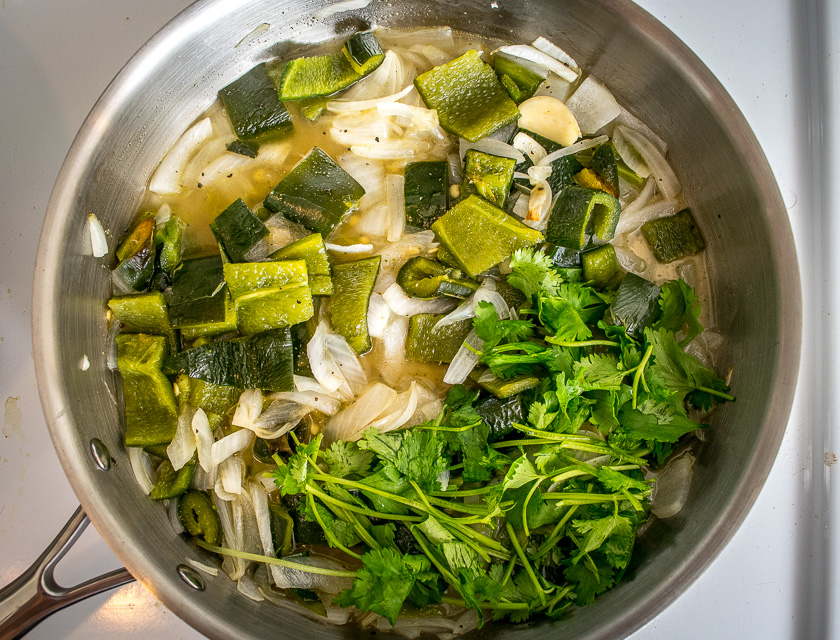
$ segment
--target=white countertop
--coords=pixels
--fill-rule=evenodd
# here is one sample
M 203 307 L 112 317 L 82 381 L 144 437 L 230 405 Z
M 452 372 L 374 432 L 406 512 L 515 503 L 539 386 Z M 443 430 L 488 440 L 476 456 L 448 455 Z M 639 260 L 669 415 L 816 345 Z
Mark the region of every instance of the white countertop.
M 840 43 L 840 5 L 834 0 L 638 0 L 640 4 L 667 25 L 701 57 L 729 91 L 750 122 L 772 166 L 790 214 L 800 256 L 804 293 L 806 339 L 798 394 L 787 433 L 769 479 L 743 526 L 712 566 L 671 607 L 631 637 L 646 640 L 668 636 L 681 639 L 840 638 L 840 616 L 827 605 L 839 601 L 835 571 L 828 571 L 834 551 L 830 486 L 832 438 L 832 381 L 840 381 L 828 354 L 833 345 L 830 314 L 840 296 L 832 296 L 831 267 L 829 240 L 840 212 L 826 185 L 840 183 L 830 152 L 839 149 L 830 115 L 839 113 L 829 99 L 840 75 L 836 59 L 820 56 L 826 42 Z M 122 65 L 161 26 L 188 4 L 190 0 L 0 0 L 0 345 L 0 402 L 4 403 L 0 453 L 0 586 L 18 576 L 53 538 L 78 505 L 50 442 L 38 398 L 30 342 L 32 277 L 38 237 L 51 188 L 65 154 L 90 107 Z M 26 636 L 31 639 L 178 638 L 203 638 L 135 583 L 78 604 L 51 617 Z M 60 567 L 56 577 L 69 585 L 118 566 L 118 561 L 91 527 Z

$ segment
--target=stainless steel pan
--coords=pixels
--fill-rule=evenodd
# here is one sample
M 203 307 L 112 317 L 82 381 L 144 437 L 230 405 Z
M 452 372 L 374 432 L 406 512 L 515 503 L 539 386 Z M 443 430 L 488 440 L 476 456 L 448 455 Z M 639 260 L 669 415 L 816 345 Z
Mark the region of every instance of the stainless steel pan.
M 610 638 L 629 634 L 670 604 L 714 559 L 745 517 L 769 471 L 783 435 L 794 391 L 800 343 L 800 287 L 793 241 L 783 203 L 761 149 L 733 102 L 703 64 L 661 24 L 627 0 L 393 0 L 323 20 L 311 18 L 322 3 L 309 0 L 200 0 L 163 29 L 128 63 L 91 112 L 66 159 L 49 205 L 38 254 L 33 307 L 34 353 L 43 408 L 59 457 L 86 513 L 131 573 L 177 614 L 208 636 L 224 638 L 302 637 L 355 637 L 357 630 L 327 626 L 281 608 L 244 599 L 227 578 L 207 579 L 203 590 L 195 589 L 177 568 L 198 553 L 172 533 L 165 512 L 138 491 L 122 445 L 121 417 L 113 375 L 106 369 L 104 303 L 109 294 L 108 271 L 90 254 L 85 227 L 86 214 L 94 212 L 115 238 L 136 212 L 147 176 L 180 132 L 213 100 L 218 89 L 266 58 L 345 34 L 367 23 L 410 27 L 442 25 L 521 43 L 542 34 L 568 47 L 583 68 L 606 81 L 620 102 L 645 121 L 670 144 L 670 157 L 707 239 L 716 316 L 725 341 L 720 358 L 721 367 L 734 366 L 733 388 L 739 400 L 720 409 L 699 457 L 688 502 L 679 516 L 655 523 L 638 543 L 636 566 L 625 583 L 564 620 L 525 627 L 491 627 L 483 636 Z M 264 22 L 271 30 L 239 48 L 243 37 Z M 86 354 L 92 367 L 83 373 L 77 365 Z

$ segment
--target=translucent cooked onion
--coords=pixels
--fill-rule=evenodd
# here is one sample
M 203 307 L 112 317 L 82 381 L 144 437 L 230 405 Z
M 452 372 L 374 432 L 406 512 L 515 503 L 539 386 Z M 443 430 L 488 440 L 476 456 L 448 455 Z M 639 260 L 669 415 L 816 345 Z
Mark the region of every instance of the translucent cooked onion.
M 363 111 L 369 109 L 376 108 L 379 104 L 399 101 L 413 90 L 415 85 L 411 84 L 396 93 L 378 98 L 359 101 L 353 101 L 333 100 L 327 103 L 327 109 L 330 111 L 340 113 L 351 111 Z
M 434 232 L 429 230 L 404 235 L 399 241 L 390 243 L 380 250 L 381 260 L 380 272 L 374 287 L 374 292 L 382 294 L 395 282 L 398 271 L 409 258 L 417 256 L 429 256 L 438 246 L 435 240 Z
M 493 53 L 510 59 L 544 78 L 551 72 L 568 81 L 572 82 L 577 79 L 579 73 L 562 62 L 543 52 L 529 45 L 507 45 L 499 48 Z
M 483 152 L 489 154 L 514 159 L 517 163 L 525 161 L 525 154 L 514 146 L 492 138 L 486 137 L 476 142 L 470 142 L 462 138 L 459 141 L 460 156 L 463 161 L 467 151 L 471 149 Z
M 497 292 L 494 278 L 486 277 L 479 288 L 455 309 L 436 323 L 435 330 L 476 316 L 475 310 L 479 303 L 483 301 L 490 302 L 496 310 L 500 318 L 507 319 L 510 313 L 509 307 L 502 296 Z
M 341 245 L 327 242 L 325 245 L 330 252 L 346 255 L 361 255 L 373 252 L 374 246 L 371 244 L 363 244 Z M 384 232 L 380 234 L 370 234 L 373 235 L 384 235 Z
M 646 222 L 651 220 L 674 215 L 676 212 L 676 203 L 668 200 L 658 200 L 643 207 L 623 213 L 616 228 L 616 234 L 617 236 L 634 231 Z
M 356 353 L 343 336 L 333 333 L 329 333 L 326 337 L 327 355 L 335 362 L 354 395 L 358 394 L 367 384 L 367 376 L 360 362 Z
M 532 47 L 548 55 L 573 69 L 578 69 L 579 67 L 574 59 L 565 51 L 541 35 L 532 43 Z
M 258 437 L 267 440 L 272 440 L 283 436 L 300 423 L 303 418 L 311 412 L 313 408 L 307 404 L 301 404 L 287 400 L 275 400 L 257 419 L 250 428 Z
M 237 153 L 225 152 L 205 167 L 201 172 L 202 180 L 202 184 L 206 186 L 214 183 L 221 178 L 230 178 L 240 170 L 246 167 L 252 163 L 254 159 L 248 157 Z
M 664 154 L 643 134 L 639 131 L 622 126 L 618 126 L 615 130 L 620 132 L 626 141 L 636 149 L 657 180 L 657 187 L 667 199 L 674 200 L 681 193 L 682 187 L 676 175 L 665 158 Z
M 337 163 L 365 189 L 365 194 L 359 202 L 359 210 L 366 210 L 384 199 L 384 186 L 385 172 L 384 165 L 378 161 L 361 158 L 351 153 L 345 153 L 338 158 Z
M 516 149 L 529 157 L 534 164 L 539 163 L 547 154 L 546 149 L 530 136 L 522 131 L 517 133 L 512 141 L 512 146 Z
M 213 436 L 208 419 L 204 410 L 199 408 L 193 416 L 191 426 L 196 438 L 199 465 L 208 473 L 216 466 L 213 462 L 212 450 L 213 440 Z
M 642 178 L 648 178 L 651 174 L 651 170 L 646 163 L 644 159 L 635 147 L 626 140 L 622 132 L 622 126 L 617 126 L 613 134 L 612 142 L 620 157 L 630 169 Z
M 221 462 L 218 471 L 217 485 L 215 491 L 223 500 L 232 500 L 242 492 L 242 480 L 245 469 L 244 462 L 238 457 L 229 457 Z
M 655 192 L 655 181 L 651 179 L 647 179 L 637 197 L 628 204 L 622 206 L 621 213 L 622 217 L 626 216 L 631 217 L 639 210 L 651 202 Z M 616 233 L 620 233 L 617 226 Z
M 219 571 L 218 567 L 208 564 L 199 561 L 191 558 L 186 558 L 186 562 L 198 570 L 203 572 L 209 575 L 214 577 L 218 575 Z
M 154 173 L 149 183 L 149 191 L 162 195 L 178 193 L 181 188 L 181 178 L 190 159 L 204 142 L 213 135 L 213 129 L 210 117 L 203 119 L 194 125 L 181 136 L 170 149 Z
M 394 315 L 387 326 L 381 341 L 377 346 L 379 350 L 379 373 L 387 384 L 394 386 L 398 383 L 405 373 L 407 361 L 405 355 L 405 345 L 409 323 L 409 317 L 398 315 Z
M 280 566 L 274 576 L 277 587 L 283 589 L 291 588 L 316 590 L 335 595 L 352 584 L 352 578 L 347 578 L 323 575 Z M 321 556 L 298 556 L 291 560 L 302 565 L 319 567 L 338 571 L 347 570 L 345 566 L 335 560 Z
M 266 600 L 250 573 L 246 572 L 237 582 L 237 591 L 246 597 L 254 601 L 260 602 Z M 348 0 L 354 2 L 356 0 Z
M 477 364 L 480 358 L 479 353 L 483 345 L 482 339 L 477 336 L 473 330 L 467 336 L 450 364 L 444 377 L 444 383 L 449 384 L 462 384 L 472 371 Z
M 92 213 L 88 215 L 88 229 L 92 253 L 94 257 L 99 258 L 108 254 L 108 247 L 107 238 L 103 228 L 96 215 Z
M 359 439 L 370 423 L 382 417 L 395 401 L 398 394 L 393 388 L 378 382 L 374 382 L 354 402 L 344 408 L 329 420 L 324 430 L 324 436 L 330 442 L 339 440 L 348 441 L 354 441 Z
M 418 382 L 412 381 L 408 390 L 398 394 L 393 403 L 388 409 L 388 414 L 370 423 L 366 428 L 374 428 L 383 433 L 401 428 L 406 425 L 414 415 L 417 409 L 419 398 Z
M 405 229 L 404 176 L 399 174 L 388 174 L 385 180 L 385 199 L 388 216 L 388 220 L 386 238 L 389 242 L 394 242 L 400 239 Z
M 322 320 L 319 324 L 313 336 L 307 346 L 307 354 L 314 378 L 330 392 L 337 392 L 340 398 L 344 400 L 351 400 L 359 388 L 363 387 L 367 379 L 356 354 L 349 346 L 344 338 L 329 331 L 326 321 Z
M 575 154 L 585 150 L 599 146 L 609 141 L 609 136 L 603 135 L 595 138 L 582 140 L 566 147 L 559 149 L 553 153 L 549 154 L 538 163 L 540 165 L 547 165 L 562 157 Z
M 314 392 L 319 394 L 323 394 L 335 400 L 339 400 L 339 397 L 334 393 L 330 392 L 315 379 L 304 376 L 294 375 L 293 378 L 295 390 L 301 392 Z
M 184 405 L 179 413 L 175 437 L 167 447 L 166 452 L 170 462 L 174 470 L 179 470 L 191 460 L 196 450 L 196 437 L 192 429 L 191 425 L 193 417 L 193 411 L 188 404 Z
M 304 407 L 308 407 L 327 415 L 333 415 L 338 412 L 341 404 L 339 400 L 328 394 L 321 393 L 316 391 L 298 391 L 294 392 L 280 392 L 274 393 L 269 396 L 272 400 L 294 403 Z M 269 412 L 267 410 L 260 419 Z
M 409 316 L 428 313 L 444 313 L 448 311 L 456 304 L 454 300 L 450 298 L 428 299 L 416 298 L 408 296 L 399 284 L 393 283 L 385 292 L 382 296 L 384 300 L 393 313 L 404 316 Z
M 263 402 L 263 398 L 261 390 L 257 389 L 247 389 L 241 394 L 232 419 L 232 425 L 240 427 L 247 428 L 254 423 L 262 412 Z
M 582 133 L 594 133 L 614 120 L 620 115 L 621 109 L 611 92 L 600 82 L 590 75 L 584 80 L 566 101 L 566 105 L 576 117 Z
M 692 455 L 686 454 L 669 461 L 663 470 L 659 473 L 656 481 L 653 486 L 652 503 L 652 513 L 662 519 L 671 517 L 679 513 L 684 505 L 689 493 L 694 459 Z
M 145 452 L 142 447 L 127 447 L 129 455 L 129 459 L 132 471 L 142 491 L 147 495 L 150 493 L 154 485 L 153 475 L 154 475 L 149 457 Z
M 373 292 L 370 298 L 367 316 L 368 333 L 373 338 L 382 338 L 392 314 L 390 308 L 380 294 Z
M 247 448 L 253 440 L 253 434 L 250 430 L 242 429 L 220 439 L 212 444 L 211 451 L 212 460 L 214 465 L 219 465 L 226 460 L 235 454 Z

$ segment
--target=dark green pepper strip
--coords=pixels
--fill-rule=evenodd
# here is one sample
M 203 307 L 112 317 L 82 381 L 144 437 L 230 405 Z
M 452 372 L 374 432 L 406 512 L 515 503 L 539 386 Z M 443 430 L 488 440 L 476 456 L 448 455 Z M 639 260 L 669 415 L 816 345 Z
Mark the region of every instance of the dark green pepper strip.
M 446 267 L 438 261 L 423 257 L 416 257 L 408 260 L 399 270 L 396 280 L 409 296 L 420 298 L 439 298 L 447 296 L 464 299 L 473 293 L 478 287 L 478 283 L 466 277 L 459 270 Z
M 232 262 L 239 263 L 244 261 L 248 250 L 269 234 L 267 227 L 248 207 L 242 199 L 237 199 L 214 219 L 210 227 L 217 239 Z
M 178 511 L 179 518 L 185 529 L 191 536 L 201 538 L 207 543 L 213 545 L 218 545 L 221 539 L 221 525 L 219 517 L 209 497 L 203 492 L 192 490 L 183 494 L 179 500 Z
M 404 194 L 405 202 L 406 224 L 419 228 L 428 229 L 435 220 L 444 214 L 447 208 L 449 185 L 449 170 L 447 161 L 425 161 L 406 164 L 405 172 Z
M 238 138 L 245 140 L 266 140 L 285 136 L 293 133 L 293 126 L 290 115 L 278 97 L 275 87 L 267 72 L 265 64 L 260 64 L 218 92 L 219 96 Z
M 176 472 L 170 462 L 166 459 L 160 466 L 158 470 L 158 477 L 150 493 L 151 500 L 165 500 L 178 497 L 184 493 L 188 489 L 193 476 L 195 466 L 195 462 L 189 463 Z
M 582 253 L 581 258 L 584 280 L 592 283 L 597 287 L 605 287 L 614 282 L 617 276 L 621 274 L 621 269 L 613 245 L 606 244 Z
M 251 158 L 256 158 L 259 150 L 259 143 L 250 140 L 246 141 L 236 139 L 226 145 L 226 149 L 231 152 Z
M 289 514 L 285 507 L 277 503 L 269 503 L 269 510 L 271 534 L 275 550 L 275 554 L 279 557 L 285 556 L 290 554 L 292 550 L 292 535 L 294 527 L 294 521 Z
M 372 72 L 384 61 L 385 55 L 374 35 L 373 31 L 369 30 L 356 33 L 347 40 L 344 45 L 342 51 L 349 61 L 354 71 L 362 76 L 364 76 Z
M 461 197 L 464 198 L 471 194 L 478 195 L 492 204 L 504 209 L 510 192 L 516 163 L 514 159 L 492 155 L 473 149 L 466 151 L 465 163 L 460 190 Z
M 183 235 L 185 227 L 184 223 L 179 217 L 172 215 L 165 224 L 155 230 L 155 241 L 160 269 L 166 273 L 171 275 L 181 262 L 182 256 Z
M 448 363 L 454 358 L 466 337 L 472 329 L 472 319 L 464 320 L 450 324 L 435 330 L 435 325 L 445 314 L 420 314 L 410 317 L 406 341 L 406 359 L 417 362 Z
M 524 67 L 509 59 L 502 56 L 496 56 L 493 62 L 496 72 L 500 76 L 500 80 L 516 103 L 519 103 L 528 98 L 532 97 L 543 81 L 543 78 Z
M 615 229 L 618 223 L 621 209 L 617 199 L 604 191 L 577 186 L 570 186 L 562 191 L 552 207 L 546 231 L 546 239 L 554 244 L 578 250 L 582 249 L 592 240 L 608 241 L 614 237 Z
M 333 268 L 334 291 L 330 303 L 331 318 L 335 331 L 346 338 L 351 347 L 360 354 L 369 350 L 372 344 L 368 331 L 367 316 L 370 299 L 380 267 L 381 255 L 340 264 Z
M 698 253 L 705 248 L 704 240 L 690 210 L 686 209 L 673 216 L 649 221 L 642 225 L 641 230 L 656 259 L 661 263 L 669 263 Z
M 619 193 L 618 169 L 617 166 L 616 154 L 613 149 L 612 144 L 607 143 L 601 145 L 595 149 L 590 163 L 589 168 L 597 173 L 601 180 L 607 184 L 612 189 L 606 189 L 613 197 L 618 197 Z
M 120 278 L 135 291 L 143 291 L 147 288 L 155 270 L 156 246 L 154 240 L 154 232 L 155 226 L 153 218 L 146 218 L 136 225 L 125 240 L 121 243 L 116 252 L 116 256 L 120 261 L 115 270 Z

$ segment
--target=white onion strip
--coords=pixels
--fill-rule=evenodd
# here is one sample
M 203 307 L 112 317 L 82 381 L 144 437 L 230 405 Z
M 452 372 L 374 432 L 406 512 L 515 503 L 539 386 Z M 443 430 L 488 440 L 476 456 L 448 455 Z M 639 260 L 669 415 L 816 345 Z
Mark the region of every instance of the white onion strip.
M 106 235 L 102 226 L 95 214 L 88 214 L 88 228 L 92 252 L 93 256 L 97 258 L 103 257 L 108 254 L 108 245 Z
M 149 457 L 145 452 L 142 447 L 128 447 L 129 457 L 130 464 L 134 475 L 144 494 L 148 495 L 154 486 L 154 482 L 152 478 L 153 474 Z
M 176 433 L 166 450 L 167 456 L 174 470 L 178 471 L 191 460 L 196 450 L 196 437 L 192 430 L 191 425 L 193 416 L 192 412 L 186 408 L 179 413 L 178 419 Z
M 212 121 L 207 117 L 195 124 L 180 137 L 170 149 L 154 173 L 149 184 L 149 190 L 160 195 L 179 193 L 181 187 L 180 178 L 188 162 L 198 149 L 213 133 Z
M 245 449 L 252 441 L 254 434 L 249 430 L 245 429 L 241 429 L 213 443 L 211 449 L 211 457 L 214 465 L 219 465 L 235 454 Z
M 588 149 L 599 146 L 609 141 L 609 137 L 604 135 L 594 138 L 581 140 L 571 145 L 562 148 L 548 155 L 539 162 L 538 165 L 547 165 L 562 157 L 575 154 Z
M 390 308 L 393 313 L 403 316 L 411 316 L 424 313 L 443 313 L 449 311 L 455 303 L 455 301 L 447 298 L 433 299 L 425 299 L 409 297 L 398 283 L 393 283 L 382 295 L 383 299 Z
M 616 129 L 624 136 L 625 140 L 637 150 L 650 170 L 657 180 L 657 186 L 666 198 L 674 200 L 682 190 L 681 184 L 664 156 L 654 144 L 640 132 L 620 125 Z
M 327 103 L 327 110 L 338 113 L 352 111 L 363 111 L 369 109 L 376 108 L 380 103 L 395 102 L 405 97 L 414 89 L 414 85 L 410 84 L 397 93 L 379 98 L 359 101 L 349 101 L 333 100 Z
M 208 419 L 204 410 L 199 408 L 194 415 L 191 424 L 192 430 L 195 435 L 198 455 L 199 464 L 205 472 L 210 473 L 214 467 L 212 455 L 213 436 Z

